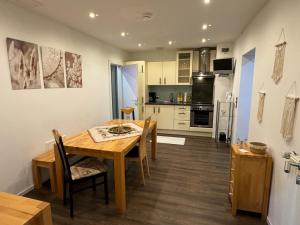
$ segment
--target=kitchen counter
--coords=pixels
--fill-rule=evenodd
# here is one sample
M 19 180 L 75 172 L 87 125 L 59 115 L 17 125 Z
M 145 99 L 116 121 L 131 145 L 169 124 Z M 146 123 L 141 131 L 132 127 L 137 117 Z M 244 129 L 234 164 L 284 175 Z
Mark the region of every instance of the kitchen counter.
M 160 102 L 156 102 L 154 103 L 150 102 L 144 104 L 147 105 L 172 105 L 187 106 L 191 106 L 191 103 L 185 103 L 171 102 L 166 102 L 168 101 L 164 102 L 162 101 Z

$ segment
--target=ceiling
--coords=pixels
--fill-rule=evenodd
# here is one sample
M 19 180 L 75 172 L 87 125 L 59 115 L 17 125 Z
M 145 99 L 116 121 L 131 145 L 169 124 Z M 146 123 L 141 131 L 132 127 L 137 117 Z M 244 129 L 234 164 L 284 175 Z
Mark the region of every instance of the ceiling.
M 211 4 L 205 5 L 202 0 L 10 0 L 16 3 L 32 10 L 40 14 L 47 16 L 78 30 L 125 50 L 132 51 L 145 50 L 159 48 L 185 48 L 207 46 L 213 46 L 221 42 L 227 42 L 235 40 L 247 25 L 265 4 L 268 0 L 211 0 Z M 152 13 L 153 15 L 151 19 L 146 22 L 143 18 L 143 13 Z M 202 25 L 205 23 L 213 25 L 206 31 L 202 31 Z M 99 15 L 94 19 L 89 18 L 89 12 L 94 12 Z M 201 38 L 210 38 L 204 45 Z M 120 33 L 125 32 L 129 34 L 123 38 Z M 176 42 L 170 46 L 167 42 L 171 41 Z M 142 46 L 138 47 L 139 42 Z

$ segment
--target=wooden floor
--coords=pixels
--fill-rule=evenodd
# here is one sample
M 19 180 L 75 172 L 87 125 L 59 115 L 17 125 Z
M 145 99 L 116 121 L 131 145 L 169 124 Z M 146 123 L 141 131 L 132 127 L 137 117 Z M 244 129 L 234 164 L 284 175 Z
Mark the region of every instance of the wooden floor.
M 229 150 L 226 148 L 217 148 L 215 143 L 210 138 L 196 137 L 187 137 L 185 146 L 174 145 L 158 144 L 158 157 L 157 161 L 150 161 L 150 166 L 151 178 L 146 178 L 146 187 L 140 186 L 137 167 L 133 162 L 127 165 L 128 169 L 126 177 L 127 189 L 127 210 L 126 214 L 121 216 L 116 215 L 114 206 L 113 179 L 113 171 L 110 171 L 110 198 L 111 202 L 107 207 L 104 203 L 103 187 L 98 187 L 98 191 L 94 192 L 90 189 L 75 195 L 75 216 L 73 220 L 69 216 L 68 206 L 63 206 L 61 201 L 57 200 L 51 192 L 49 187 L 45 187 L 40 191 L 32 191 L 26 196 L 51 202 L 53 218 L 55 225 L 66 225 L 70 224 L 79 225 L 141 225 L 248 225 L 265 225 L 256 216 L 243 214 L 233 218 L 230 212 L 230 204 L 227 197 L 228 187 Z M 113 162 L 109 162 L 111 169 Z

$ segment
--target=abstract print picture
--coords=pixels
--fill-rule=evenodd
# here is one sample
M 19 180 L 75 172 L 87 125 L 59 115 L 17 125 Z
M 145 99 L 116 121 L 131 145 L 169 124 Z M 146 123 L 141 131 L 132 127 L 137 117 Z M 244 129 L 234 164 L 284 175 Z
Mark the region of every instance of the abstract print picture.
M 64 88 L 65 86 L 64 68 L 63 51 L 59 50 L 49 47 L 41 47 L 41 55 L 42 63 L 43 75 L 44 87 L 47 88 Z
M 40 74 L 39 71 L 39 64 L 38 45 L 31 43 L 23 41 L 10 38 L 6 38 L 8 57 L 10 73 L 12 88 L 13 90 L 32 89 L 37 89 L 41 88 Z
M 82 88 L 82 62 L 81 57 L 80 55 L 68 52 L 65 52 L 65 61 L 66 73 L 66 77 L 67 87 L 70 88 Z

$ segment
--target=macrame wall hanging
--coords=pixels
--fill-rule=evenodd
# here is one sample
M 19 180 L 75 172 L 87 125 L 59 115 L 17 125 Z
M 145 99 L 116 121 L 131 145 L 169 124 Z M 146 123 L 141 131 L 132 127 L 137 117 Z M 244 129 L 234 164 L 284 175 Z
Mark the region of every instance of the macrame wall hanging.
M 285 37 L 284 29 L 282 29 L 279 38 L 277 42 L 278 44 L 274 46 L 276 47 L 275 60 L 273 70 L 272 78 L 276 84 L 280 81 L 283 75 L 284 60 L 285 56 L 285 51 L 287 43 Z M 283 38 L 283 42 L 280 42 L 282 38 Z
M 258 107 L 257 118 L 258 122 L 261 123 L 263 118 L 264 105 L 265 101 L 266 92 L 262 90 L 262 87 L 265 85 L 263 84 L 258 93 L 259 95 Z
M 282 117 L 281 127 L 281 131 L 280 131 L 283 137 L 286 141 L 290 141 L 292 139 L 293 135 L 293 130 L 295 119 L 296 109 L 297 103 L 299 99 L 297 96 L 296 83 L 295 81 L 289 90 L 287 96 L 286 94 L 285 104 Z M 294 95 L 290 93 L 293 89 L 295 91 Z

